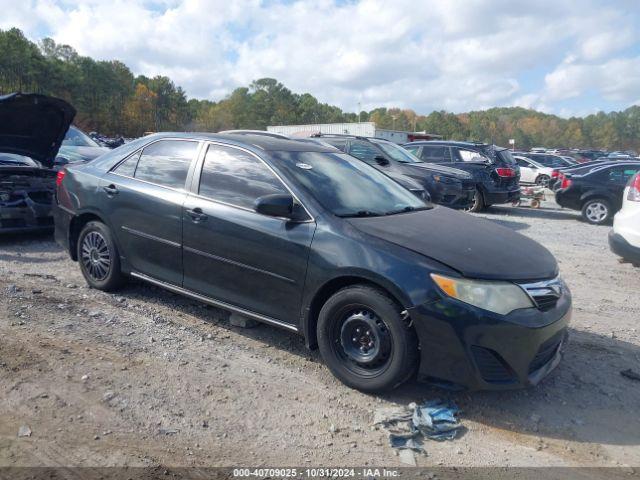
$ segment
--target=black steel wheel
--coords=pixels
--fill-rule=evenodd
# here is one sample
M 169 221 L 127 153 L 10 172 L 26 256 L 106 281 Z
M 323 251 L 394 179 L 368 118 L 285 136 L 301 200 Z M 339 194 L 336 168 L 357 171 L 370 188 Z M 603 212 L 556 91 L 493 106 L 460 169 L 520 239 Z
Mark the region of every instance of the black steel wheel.
M 357 285 L 342 289 L 332 296 L 321 309 L 318 321 L 318 343 L 323 359 L 333 374 L 345 384 L 363 391 L 380 391 L 395 388 L 409 378 L 416 371 L 418 351 L 415 333 L 401 313 L 401 309 L 395 301 L 379 289 L 365 285 Z

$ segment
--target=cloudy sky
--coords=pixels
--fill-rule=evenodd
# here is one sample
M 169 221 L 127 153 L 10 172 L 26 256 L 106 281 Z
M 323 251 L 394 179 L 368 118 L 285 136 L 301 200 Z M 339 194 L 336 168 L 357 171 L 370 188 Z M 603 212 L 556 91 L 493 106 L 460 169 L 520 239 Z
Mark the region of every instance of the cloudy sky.
M 121 59 L 137 74 L 169 76 L 193 97 L 219 99 L 256 78 L 275 77 L 295 92 L 310 92 L 321 101 L 336 104 L 349 112 L 381 106 L 411 108 L 422 114 L 438 108 L 458 112 L 489 107 L 519 105 L 562 115 L 584 115 L 599 110 L 619 110 L 640 102 L 640 0 L 354 0 L 272 1 L 246 0 L 0 0 L 0 28 L 20 27 L 32 41 L 49 36 L 97 59 Z

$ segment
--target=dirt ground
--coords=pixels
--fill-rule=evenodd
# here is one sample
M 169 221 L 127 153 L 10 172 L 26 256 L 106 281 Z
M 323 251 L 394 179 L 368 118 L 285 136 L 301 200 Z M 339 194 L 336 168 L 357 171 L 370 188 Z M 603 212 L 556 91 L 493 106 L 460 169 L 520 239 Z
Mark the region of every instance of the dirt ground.
M 385 432 L 371 426 L 377 408 L 427 399 L 450 398 L 460 406 L 465 433 L 451 442 L 426 441 L 427 454 L 415 456 L 421 466 L 640 466 L 640 382 L 621 377 L 620 371 L 631 368 L 640 373 L 640 269 L 619 262 L 606 246 L 609 227 L 588 226 L 575 213 L 557 209 L 547 202 L 541 210 L 496 206 L 483 216 L 541 242 L 558 257 L 562 273 L 575 297 L 570 343 L 562 363 L 540 386 L 522 391 L 453 393 L 414 383 L 387 395 L 366 395 L 343 386 L 325 369 L 317 352 L 307 352 L 300 337 L 265 325 L 250 329 L 231 327 L 224 312 L 136 281 L 115 295 L 88 289 L 76 266 L 48 235 L 23 235 L 0 238 L 0 466 L 257 466 L 402 466 L 401 460 L 389 446 Z M 17 436 L 21 426 L 28 426 L 32 436 Z

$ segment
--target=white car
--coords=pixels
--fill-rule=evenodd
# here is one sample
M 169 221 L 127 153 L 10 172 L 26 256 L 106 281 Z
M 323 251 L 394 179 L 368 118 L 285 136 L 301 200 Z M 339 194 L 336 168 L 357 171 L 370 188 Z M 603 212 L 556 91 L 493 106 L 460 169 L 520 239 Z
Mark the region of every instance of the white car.
M 624 193 L 622 209 L 615 215 L 614 220 L 613 228 L 609 234 L 609 242 L 611 250 L 616 254 L 631 262 L 636 266 L 640 266 L 640 172 L 629 181 Z
M 526 157 L 515 154 L 514 158 L 520 168 L 520 183 L 525 184 L 535 184 L 543 186 L 548 186 L 552 174 L 553 168 L 544 166 L 537 162 Z

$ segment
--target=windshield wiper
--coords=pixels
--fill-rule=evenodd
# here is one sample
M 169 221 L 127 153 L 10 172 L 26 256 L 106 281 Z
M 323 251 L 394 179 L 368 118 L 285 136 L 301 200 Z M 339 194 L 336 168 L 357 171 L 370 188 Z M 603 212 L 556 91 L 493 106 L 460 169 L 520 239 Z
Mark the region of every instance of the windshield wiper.
M 360 210 L 360 211 L 352 213 L 351 213 L 336 215 L 342 218 L 347 218 L 368 217 L 373 217 L 380 216 L 384 215 L 382 213 L 365 210 Z
M 421 210 L 425 210 L 430 208 L 432 208 L 427 206 L 421 207 L 406 206 L 401 209 L 386 212 L 385 215 L 391 215 L 403 213 L 416 211 Z

